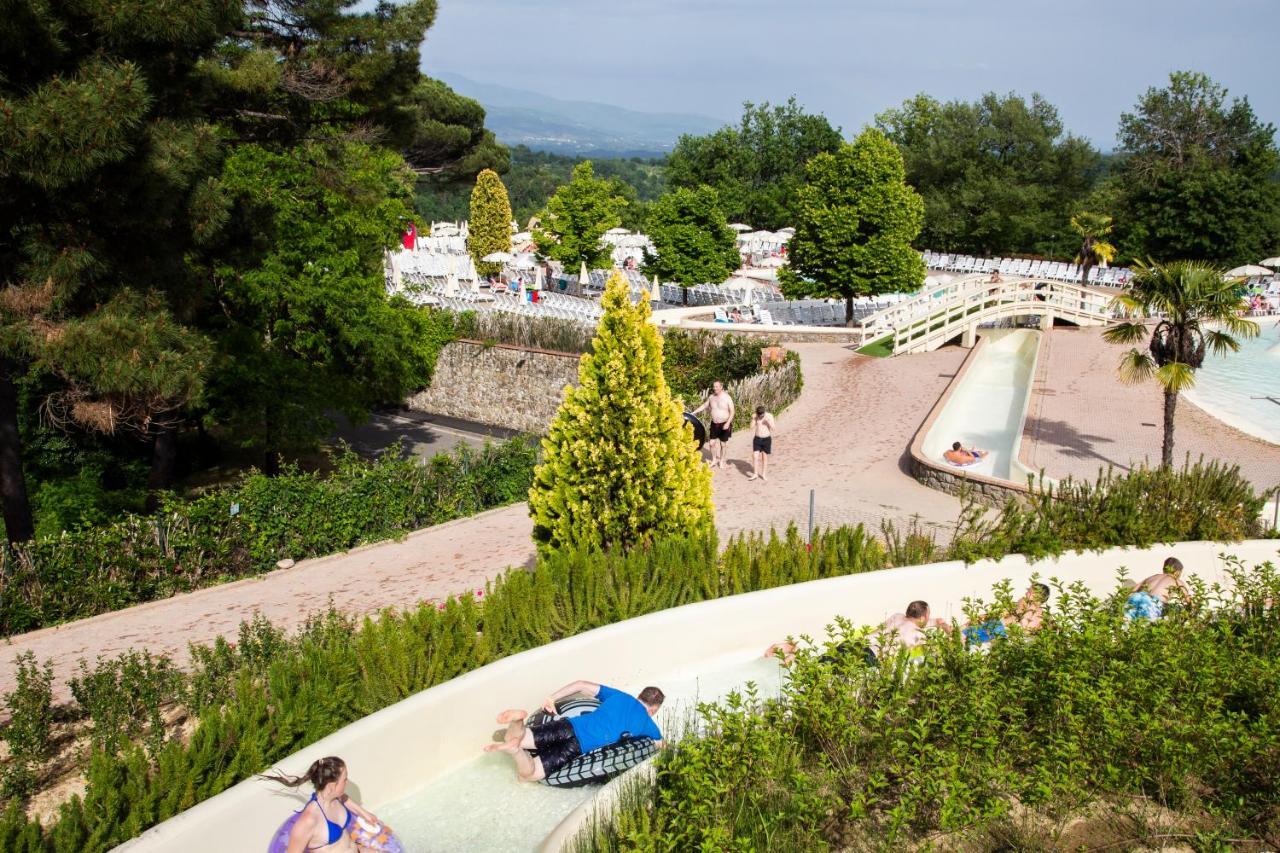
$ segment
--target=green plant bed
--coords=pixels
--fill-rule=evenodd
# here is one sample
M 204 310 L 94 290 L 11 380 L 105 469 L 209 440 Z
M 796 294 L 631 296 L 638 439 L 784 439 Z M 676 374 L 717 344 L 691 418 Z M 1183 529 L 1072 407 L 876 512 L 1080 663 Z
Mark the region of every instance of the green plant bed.
M 875 357 L 888 357 L 893 355 L 893 335 L 888 335 L 866 345 L 856 351 L 860 354 Z
M 1175 613 L 1158 622 L 1130 623 L 1124 615 L 1124 592 L 1098 599 L 1079 586 L 1055 590 L 1046 626 L 1032 636 L 1017 630 L 982 653 L 967 651 L 960 636 L 932 640 L 918 666 L 901 657 L 869 669 L 858 654 L 824 663 L 822 649 L 802 648 L 779 700 L 762 701 L 750 691 L 701 710 L 700 732 L 659 758 L 654 783 L 632 788 L 619 812 L 584 833 L 577 850 L 859 850 L 904 849 L 993 850 L 1139 849 L 1153 837 L 1199 850 L 1262 849 L 1274 845 L 1280 822 L 1280 614 L 1269 603 L 1280 599 L 1280 576 L 1270 563 L 1251 569 L 1235 566 L 1231 591 L 1198 589 L 1199 610 Z
M 4 547 L 0 554 L 0 633 L 11 635 L 269 571 L 283 558 L 299 559 L 330 554 L 523 499 L 530 483 L 537 450 L 530 439 L 518 438 L 477 451 L 464 446 L 426 462 L 385 456 L 371 463 L 348 451 L 335 455 L 333 470 L 324 475 L 292 469 L 275 478 L 252 472 L 238 486 L 213 490 L 188 503 L 172 498 L 156 516 L 128 516 L 122 521 Z

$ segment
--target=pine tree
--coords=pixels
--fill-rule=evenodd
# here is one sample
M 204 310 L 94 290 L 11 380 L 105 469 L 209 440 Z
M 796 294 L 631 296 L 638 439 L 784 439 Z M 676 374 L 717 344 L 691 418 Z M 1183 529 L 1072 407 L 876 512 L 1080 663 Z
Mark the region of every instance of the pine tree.
M 467 244 L 478 273 L 487 276 L 501 272 L 502 264 L 482 262 L 482 258 L 496 252 L 509 252 L 511 248 L 511 230 L 512 212 L 507 190 L 497 173 L 489 168 L 479 173 L 471 195 L 469 233 Z
M 544 454 L 529 494 L 535 541 L 543 554 L 565 547 L 627 548 L 670 534 L 704 535 L 712 529 L 711 474 L 701 460 L 679 406 L 668 389 L 661 366 L 662 342 L 658 329 L 649 322 L 650 308 L 647 298 L 632 306 L 625 280 L 616 272 L 608 281 L 601 303 L 605 309 L 591 353 L 581 359 L 578 387 L 570 387 L 542 445 Z

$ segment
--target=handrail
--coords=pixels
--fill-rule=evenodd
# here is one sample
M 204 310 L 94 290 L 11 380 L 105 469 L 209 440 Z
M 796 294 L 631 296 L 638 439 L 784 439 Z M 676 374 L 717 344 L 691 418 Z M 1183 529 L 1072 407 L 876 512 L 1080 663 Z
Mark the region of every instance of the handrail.
M 931 288 L 912 299 L 885 309 L 862 319 L 863 340 L 868 342 L 892 336 L 895 352 L 920 352 L 935 348 L 970 325 L 1007 316 L 1050 313 L 1087 325 L 1105 324 L 1112 319 L 1111 296 L 1079 284 L 1034 277 L 1010 277 L 994 283 L 985 275 L 971 275 Z

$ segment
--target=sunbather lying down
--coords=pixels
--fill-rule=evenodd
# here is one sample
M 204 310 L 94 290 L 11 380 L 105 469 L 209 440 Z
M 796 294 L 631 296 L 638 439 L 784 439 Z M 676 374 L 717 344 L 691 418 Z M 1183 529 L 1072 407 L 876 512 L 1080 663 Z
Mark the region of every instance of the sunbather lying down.
M 879 627 L 865 629 L 846 638 L 820 660 L 830 662 L 850 654 L 861 654 L 868 665 L 874 666 L 888 653 L 899 650 L 912 650 L 923 645 L 927 638 L 926 629 L 937 628 L 949 631 L 952 626 L 941 619 L 931 618 L 929 606 L 926 602 L 918 600 L 910 603 L 904 613 L 893 614 Z M 795 661 L 797 646 L 789 640 L 771 644 L 765 651 L 765 657 L 781 657 L 781 663 L 788 667 Z
M 953 465 L 961 467 L 976 464 L 988 455 L 988 451 L 973 448 L 965 449 L 958 441 L 953 443 L 952 448 L 943 454 L 945 460 Z
M 972 621 L 962 628 L 963 635 L 971 646 L 982 645 L 1000 637 L 1008 637 L 1008 628 L 1016 624 L 1025 631 L 1032 632 L 1042 627 L 1045 616 L 1044 606 L 1050 596 L 1050 589 L 1046 584 L 1036 582 L 1030 585 L 1022 597 L 1010 612 Z

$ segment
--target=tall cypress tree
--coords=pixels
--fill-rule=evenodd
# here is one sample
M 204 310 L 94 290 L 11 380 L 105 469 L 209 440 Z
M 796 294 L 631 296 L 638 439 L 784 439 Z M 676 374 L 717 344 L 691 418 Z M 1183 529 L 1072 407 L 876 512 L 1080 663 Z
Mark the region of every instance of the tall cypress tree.
M 632 306 L 626 281 L 616 271 L 609 279 L 601 302 L 605 310 L 591 353 L 581 359 L 578 387 L 566 388 L 564 400 L 542 445 L 543 457 L 528 496 L 538 550 L 545 552 L 567 547 L 624 548 L 648 542 L 661 535 L 710 533 L 714 518 L 710 471 L 703 463 L 678 404 L 670 393 L 661 367 L 662 339 L 656 327 L 649 322 L 650 308 L 647 299 Z
M 501 270 L 502 264 L 484 262 L 480 259 L 496 252 L 509 252 L 511 248 L 511 230 L 512 212 L 507 190 L 497 173 L 489 168 L 478 175 L 470 200 L 470 218 L 467 244 L 479 275 L 493 275 Z

